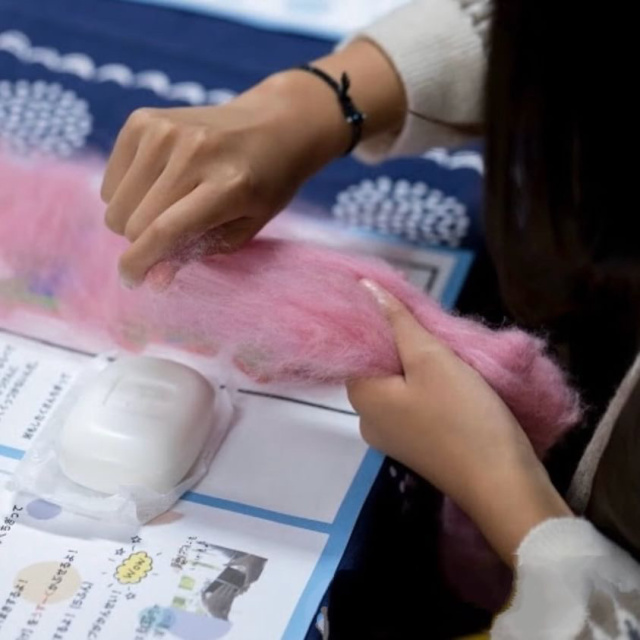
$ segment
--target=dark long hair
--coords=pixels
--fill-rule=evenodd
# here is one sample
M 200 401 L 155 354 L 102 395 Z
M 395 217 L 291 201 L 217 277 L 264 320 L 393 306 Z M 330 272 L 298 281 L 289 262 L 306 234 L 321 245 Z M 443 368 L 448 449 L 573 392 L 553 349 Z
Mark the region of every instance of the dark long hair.
M 547 462 L 555 483 L 564 491 L 599 417 L 640 347 L 640 160 L 635 156 L 640 148 L 636 93 L 637 65 L 635 9 L 630 3 L 577 0 L 496 0 L 486 96 L 487 147 L 486 225 L 489 248 L 496 268 L 503 299 L 514 318 L 531 329 L 545 330 L 592 408 L 583 428 L 556 450 Z M 640 482 L 640 398 L 634 397 L 624 410 L 600 466 L 588 510 L 589 517 L 603 531 L 640 558 L 640 498 L 637 493 Z
M 604 3 L 586 0 L 495 0 L 486 97 L 487 146 L 486 234 L 505 303 L 515 319 L 529 328 L 547 331 L 592 404 L 602 404 L 624 374 L 640 344 L 640 159 L 632 159 L 638 148 L 640 123 L 636 113 L 637 52 L 632 50 L 638 37 L 631 7 L 619 2 Z

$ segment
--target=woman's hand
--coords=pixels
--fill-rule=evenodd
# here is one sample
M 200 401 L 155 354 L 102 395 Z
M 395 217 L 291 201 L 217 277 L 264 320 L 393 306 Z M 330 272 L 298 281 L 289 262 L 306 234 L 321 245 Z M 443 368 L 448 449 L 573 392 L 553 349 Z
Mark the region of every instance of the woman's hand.
M 250 239 L 288 203 L 303 182 L 333 159 L 345 153 L 352 135 L 332 90 L 319 79 L 297 69 L 272 76 L 224 106 L 172 109 L 142 109 L 133 113 L 119 135 L 104 177 L 102 196 L 107 204 L 106 225 L 113 231 L 127 237 L 132 244 L 120 261 L 122 279 L 131 286 L 141 283 L 150 269 L 160 261 L 188 259 L 195 246 L 200 253 L 235 249 Z M 364 137 L 401 127 L 405 112 L 404 91 L 390 62 L 372 43 L 359 40 L 343 50 L 315 63 L 336 79 L 346 70 L 352 79 L 351 93 L 359 108 L 367 113 Z
M 327 132 L 321 143 L 314 140 L 315 131 L 297 128 L 291 117 L 297 108 L 294 101 L 283 101 L 272 79 L 272 86 L 259 88 L 226 105 L 214 107 L 167 109 L 142 109 L 133 113 L 119 135 L 104 178 L 102 196 L 107 205 L 106 224 L 112 231 L 125 236 L 132 244 L 121 258 L 120 273 L 129 285 L 140 284 L 150 269 L 159 261 L 185 258 L 206 236 L 212 252 L 235 249 L 250 239 L 287 204 L 303 181 L 335 155 L 344 137 L 342 131 Z M 336 105 L 327 104 L 325 108 L 331 114 Z
M 524 536 L 536 525 L 549 518 L 570 515 L 570 510 L 555 490 L 525 435 L 511 412 L 480 375 L 424 330 L 401 303 L 372 283 L 365 283 L 381 305 L 393 329 L 404 371 L 403 376 L 352 382 L 348 387 L 350 400 L 361 417 L 361 430 L 366 442 L 412 469 L 454 500 L 476 523 L 504 561 L 510 562 Z

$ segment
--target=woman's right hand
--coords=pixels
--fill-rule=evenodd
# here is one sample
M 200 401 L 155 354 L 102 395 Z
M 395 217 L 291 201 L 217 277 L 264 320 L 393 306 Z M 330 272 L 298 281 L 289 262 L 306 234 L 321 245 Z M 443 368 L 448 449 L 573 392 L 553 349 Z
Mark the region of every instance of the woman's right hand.
M 250 240 L 268 221 L 286 206 L 303 182 L 349 147 L 351 133 L 332 91 L 322 81 L 305 72 L 294 70 L 274 75 L 226 105 L 169 109 L 142 109 L 133 113 L 120 133 L 105 174 L 101 195 L 107 204 L 106 223 L 111 230 L 125 237 L 132 243 L 119 262 L 122 279 L 131 286 L 139 285 L 154 265 L 166 261 L 178 263 L 199 254 L 233 250 Z M 373 134 L 397 124 L 403 110 L 404 94 L 391 65 L 375 46 L 363 40 L 317 63 L 335 78 L 347 69 L 352 77 L 352 92 L 359 107 L 371 111 L 364 133 Z
M 232 250 L 252 237 L 288 203 L 302 182 L 336 155 L 345 137 L 336 114 L 334 122 L 329 116 L 336 107 L 327 100 L 326 113 L 310 114 L 306 127 L 298 125 L 299 113 L 305 103 L 303 89 L 316 89 L 305 85 L 314 80 L 299 73 L 294 77 L 273 78 L 224 106 L 166 109 L 141 109 L 133 113 L 119 135 L 104 178 L 102 196 L 107 205 L 105 216 L 107 227 L 130 240 L 131 245 L 121 258 L 120 271 L 125 282 L 134 285 L 141 283 L 150 268 L 162 260 L 179 259 L 207 236 L 211 251 Z M 293 87 L 297 83 L 301 86 L 300 104 L 296 105 Z

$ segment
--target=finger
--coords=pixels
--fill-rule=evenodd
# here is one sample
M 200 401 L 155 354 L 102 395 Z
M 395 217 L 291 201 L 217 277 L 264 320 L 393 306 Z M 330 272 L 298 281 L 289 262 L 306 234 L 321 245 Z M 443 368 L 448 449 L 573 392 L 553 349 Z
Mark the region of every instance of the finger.
M 263 225 L 248 218 L 243 218 L 227 224 L 206 233 L 183 251 L 179 252 L 175 258 L 159 262 L 149 269 L 144 280 L 152 289 L 158 292 L 166 290 L 173 282 L 177 274 L 186 263 L 210 255 L 234 252 L 254 237 Z
M 130 218 L 161 174 L 165 166 L 165 158 L 156 152 L 158 151 L 149 139 L 143 139 L 139 146 L 126 174 L 121 180 L 107 207 L 105 214 L 105 222 L 108 228 L 114 232 L 123 235 Z
M 205 233 L 199 238 L 184 249 L 172 252 L 175 256 L 157 263 L 147 271 L 144 281 L 154 290 L 159 292 L 167 289 L 172 283 L 178 273 L 185 264 L 209 255 L 234 252 L 255 236 L 261 226 L 253 221 L 247 222 L 250 218 L 242 218 Z
M 230 253 L 234 252 L 243 246 L 253 238 L 264 227 L 266 223 L 259 218 L 243 217 L 231 221 L 219 227 L 215 230 L 214 243 L 210 250 L 203 252 L 206 256 L 215 253 Z
M 398 299 L 375 283 L 365 280 L 360 283 L 371 293 L 383 311 L 390 324 L 398 350 L 399 355 L 406 377 L 408 377 L 423 365 L 425 359 L 432 355 L 446 351 L 446 347 L 441 343 L 420 324 L 413 315 Z
M 153 291 L 158 292 L 164 291 L 172 284 L 175 277 L 179 271 L 181 266 L 179 263 L 171 261 L 162 261 L 153 266 L 147 273 L 145 278 L 145 282 Z
M 115 143 L 106 168 L 101 189 L 101 196 L 104 202 L 108 204 L 111 200 L 124 176 L 125 176 L 136 154 L 138 146 L 140 140 L 141 128 L 137 126 L 137 120 L 132 116 L 127 121 L 119 133 Z
M 143 282 L 147 271 L 157 263 L 166 258 L 170 258 L 179 253 L 178 249 L 198 240 L 207 230 L 213 219 L 223 224 L 229 221 L 237 209 L 226 195 L 216 197 L 210 187 L 201 185 L 170 207 L 152 223 L 121 257 L 120 264 L 120 275 L 127 286 L 136 286 Z
M 348 397 L 351 404 L 355 411 L 361 415 L 371 412 L 376 412 L 376 407 L 387 404 L 389 397 L 397 397 L 406 387 L 406 381 L 400 376 L 388 376 L 390 377 L 371 378 L 348 381 L 346 385 Z
M 130 242 L 135 242 L 153 222 L 171 206 L 192 192 L 198 184 L 194 181 L 190 182 L 185 178 L 185 168 L 183 163 L 171 159 L 164 168 L 157 179 L 150 187 L 126 222 L 124 234 Z

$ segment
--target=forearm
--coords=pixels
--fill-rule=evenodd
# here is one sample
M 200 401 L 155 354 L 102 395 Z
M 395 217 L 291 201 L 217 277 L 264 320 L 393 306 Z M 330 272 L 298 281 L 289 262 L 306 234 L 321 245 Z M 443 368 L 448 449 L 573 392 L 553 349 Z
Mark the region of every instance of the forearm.
M 507 455 L 504 465 L 497 464 L 483 470 L 477 477 L 469 491 L 469 496 L 464 507 L 492 547 L 505 563 L 513 567 L 516 561 L 516 553 L 522 542 L 531 531 L 544 522 L 553 518 L 572 517 L 572 512 L 552 484 L 543 466 L 532 454 L 531 457 L 512 459 Z
M 356 105 L 366 116 L 362 143 L 356 150 L 357 157 L 369 161 L 379 161 L 388 156 L 417 154 L 434 145 L 460 143 L 477 132 L 481 117 L 482 90 L 485 68 L 485 56 L 481 26 L 470 14 L 472 8 L 489 6 L 487 0 L 477 0 L 465 8 L 453 0 L 423 0 L 411 3 L 368 28 L 330 55 L 315 61 L 316 65 L 336 79 L 345 71 L 351 80 L 351 95 Z M 272 76 L 244 95 L 281 99 L 287 106 L 288 131 L 306 144 L 317 159 L 317 168 L 343 154 L 350 144 L 351 133 L 333 92 L 317 78 L 299 71 L 286 70 Z
M 342 155 L 348 147 L 351 140 L 351 127 L 345 120 L 335 94 L 324 82 L 310 74 L 295 69 L 282 71 L 270 77 L 241 96 L 242 101 L 258 101 L 282 104 L 278 112 L 283 114 L 282 135 L 294 137 L 308 148 L 310 153 L 317 157 L 317 168 Z M 403 86 L 392 64 L 376 45 L 364 40 L 359 40 L 336 52 L 311 63 L 338 80 L 346 71 L 351 82 L 350 94 L 357 108 L 366 115 L 362 134 L 363 140 L 380 135 L 396 135 L 402 128 L 406 112 L 406 101 Z
M 457 146 L 479 133 L 483 118 L 483 89 L 486 70 L 486 45 L 491 13 L 491 0 L 414 0 L 366 28 L 354 37 L 374 42 L 387 56 L 397 73 L 406 94 L 407 113 L 402 130 L 392 135 L 382 135 L 370 138 L 357 148 L 356 155 L 365 161 L 376 162 L 391 157 L 419 155 L 432 146 Z
M 429 459 L 430 436 L 427 429 L 416 431 L 406 447 L 412 454 L 405 459 L 417 473 L 432 482 L 461 508 L 474 522 L 489 544 L 508 566 L 513 567 L 517 548 L 533 528 L 549 519 L 572 516 L 570 509 L 552 484 L 544 467 L 537 457 L 530 443 L 511 414 L 506 412 L 495 420 L 493 426 L 484 430 L 491 432 L 481 447 L 472 447 L 460 439 L 447 444 L 449 450 L 444 459 L 453 460 L 444 469 L 434 470 L 434 464 Z
M 357 107 L 366 114 L 363 136 L 364 140 L 383 134 L 395 135 L 399 133 L 403 126 L 407 110 L 405 90 L 393 65 L 384 52 L 371 42 L 366 40 L 358 40 L 333 54 L 317 61 L 317 65 L 337 79 L 345 71 L 351 80 L 351 93 Z

